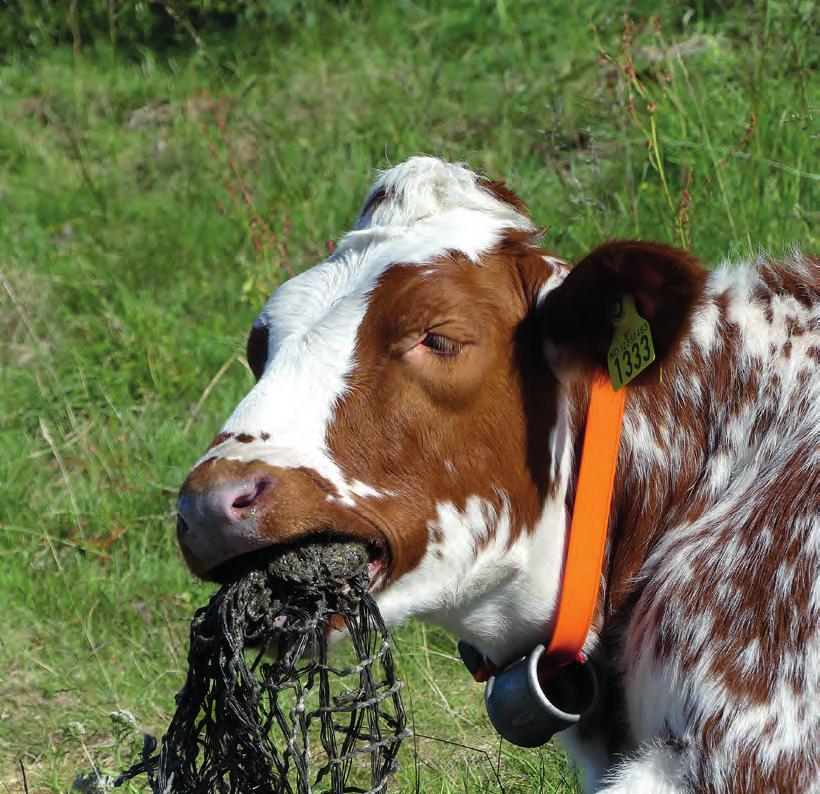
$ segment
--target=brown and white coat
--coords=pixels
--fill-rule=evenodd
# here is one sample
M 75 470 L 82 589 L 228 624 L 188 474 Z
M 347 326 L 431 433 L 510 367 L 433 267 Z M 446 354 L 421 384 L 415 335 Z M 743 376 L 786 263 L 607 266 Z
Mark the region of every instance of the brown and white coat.
M 628 291 L 652 328 L 659 360 L 629 389 L 599 606 L 586 648 L 608 671 L 605 703 L 594 718 L 562 735 L 591 792 L 820 792 L 820 264 L 797 253 L 781 264 L 766 258 L 705 272 L 684 252 L 644 242 L 613 242 L 598 248 L 572 268 L 535 247 L 536 228 L 516 194 L 460 166 L 421 156 L 380 174 L 354 227 L 328 259 L 279 287 L 254 323 L 248 345 L 249 362 L 258 379 L 187 479 L 180 496 L 179 541 L 186 560 L 197 575 L 219 578 L 247 552 L 313 536 L 362 538 L 372 547 L 371 579 L 382 613 L 390 626 L 414 616 L 437 623 L 502 665 L 547 638 L 555 612 L 591 372 L 601 368 L 612 331 L 609 319 L 614 298 Z

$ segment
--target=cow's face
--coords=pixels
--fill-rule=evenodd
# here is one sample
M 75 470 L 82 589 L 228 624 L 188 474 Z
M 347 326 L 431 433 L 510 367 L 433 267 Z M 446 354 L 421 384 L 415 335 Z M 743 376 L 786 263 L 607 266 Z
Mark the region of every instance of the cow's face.
M 568 460 L 566 439 L 554 431 L 559 404 L 555 380 L 543 363 L 534 310 L 541 296 L 564 277 L 565 267 L 528 245 L 534 228 L 513 195 L 460 167 L 420 157 L 384 174 L 370 195 L 358 223 L 329 259 L 279 287 L 254 323 L 248 342 L 248 358 L 258 382 L 236 409 L 181 488 L 179 542 L 189 566 L 200 576 L 220 578 L 244 555 L 272 545 L 317 537 L 364 539 L 371 548 L 371 582 L 389 624 L 413 614 L 426 616 L 487 648 L 485 633 L 508 651 L 513 608 L 517 632 L 543 632 L 543 611 L 554 599 L 563 547 L 564 507 L 558 484 Z M 532 627 L 520 616 L 532 599 Z M 536 558 L 540 572 L 535 583 L 527 572 Z M 512 612 L 490 605 L 493 594 Z
M 368 197 L 357 224 L 330 258 L 278 288 L 255 322 L 248 341 L 248 360 L 258 382 L 235 410 L 182 487 L 179 502 L 179 544 L 193 572 L 216 580 L 238 575 L 257 551 L 279 544 L 318 538 L 355 538 L 369 544 L 371 584 L 388 625 L 414 614 L 440 623 L 500 663 L 542 641 L 553 615 L 560 581 L 575 448 L 583 419 L 584 385 L 592 371 L 603 371 L 613 331 L 612 308 L 628 292 L 652 328 L 657 362 L 637 379 L 654 379 L 686 329 L 704 274 L 688 255 L 657 244 L 617 241 L 596 249 L 570 270 L 529 244 L 535 230 L 520 201 L 504 187 L 487 182 L 466 169 L 431 158 L 415 158 L 383 174 Z M 579 382 L 570 400 L 567 382 Z

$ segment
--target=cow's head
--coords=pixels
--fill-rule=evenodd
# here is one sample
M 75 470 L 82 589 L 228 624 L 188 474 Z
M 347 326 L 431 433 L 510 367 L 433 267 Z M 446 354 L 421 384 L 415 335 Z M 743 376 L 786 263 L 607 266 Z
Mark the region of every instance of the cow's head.
M 371 580 L 384 617 L 390 625 L 414 614 L 438 622 L 500 661 L 531 646 L 542 634 L 556 599 L 564 545 L 567 482 L 572 466 L 574 442 L 567 418 L 564 391 L 543 358 L 544 317 L 538 314 L 547 294 L 564 281 L 569 269 L 530 244 L 537 231 L 518 197 L 462 167 L 431 158 L 415 158 L 382 174 L 369 194 L 356 225 L 328 259 L 280 286 L 253 324 L 248 342 L 248 361 L 258 380 L 185 481 L 179 498 L 179 541 L 188 566 L 201 577 L 220 578 L 244 555 L 273 545 L 315 538 L 357 538 L 368 542 L 372 553 Z

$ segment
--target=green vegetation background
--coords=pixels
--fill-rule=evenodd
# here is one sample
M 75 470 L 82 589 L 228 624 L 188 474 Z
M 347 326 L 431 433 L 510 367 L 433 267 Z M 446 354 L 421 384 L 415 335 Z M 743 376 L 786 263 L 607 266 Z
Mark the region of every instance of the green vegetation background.
M 110 771 L 127 761 L 140 736 L 108 717 L 117 708 L 133 713 L 140 729 L 162 732 L 182 677 L 188 618 L 211 589 L 193 582 L 180 563 L 173 541 L 173 502 L 183 476 L 252 379 L 241 358 L 246 332 L 261 303 L 281 279 L 319 260 L 354 218 L 374 170 L 421 151 L 466 161 L 516 188 L 549 232 L 544 246 L 570 260 L 608 236 L 640 236 L 688 245 L 705 263 L 817 243 L 817 45 L 813 2 L 578 2 L 485 0 L 309 3 L 292 1 L 3 2 L 0 10 L 0 605 L 0 791 L 22 791 L 21 760 L 30 791 L 66 791 L 92 760 Z M 481 695 L 455 658 L 453 638 L 415 623 L 398 633 L 399 656 L 417 731 L 466 746 L 420 738 L 405 745 L 396 791 L 575 791 L 558 747 L 525 752 L 499 745 L 482 712 Z

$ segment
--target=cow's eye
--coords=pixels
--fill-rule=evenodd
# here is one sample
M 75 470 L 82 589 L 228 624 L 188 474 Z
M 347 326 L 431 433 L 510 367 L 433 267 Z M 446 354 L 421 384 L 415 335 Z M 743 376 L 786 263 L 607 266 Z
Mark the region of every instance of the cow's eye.
M 462 344 L 442 335 L 433 333 L 427 333 L 421 341 L 421 345 L 444 357 L 451 357 L 457 354 L 463 346 Z

